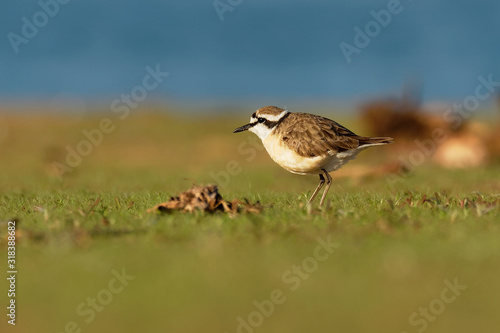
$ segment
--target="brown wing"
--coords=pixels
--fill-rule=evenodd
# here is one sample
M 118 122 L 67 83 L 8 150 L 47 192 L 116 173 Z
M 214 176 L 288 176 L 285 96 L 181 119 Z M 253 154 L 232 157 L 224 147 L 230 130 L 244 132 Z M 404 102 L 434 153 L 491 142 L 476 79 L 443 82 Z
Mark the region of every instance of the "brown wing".
M 303 113 L 291 113 L 277 129 L 287 147 L 295 151 L 300 155 L 306 157 L 311 157 L 319 155 L 332 154 L 343 151 L 356 148 L 364 144 L 369 144 L 369 138 L 361 137 L 334 121 L 324 117 Z

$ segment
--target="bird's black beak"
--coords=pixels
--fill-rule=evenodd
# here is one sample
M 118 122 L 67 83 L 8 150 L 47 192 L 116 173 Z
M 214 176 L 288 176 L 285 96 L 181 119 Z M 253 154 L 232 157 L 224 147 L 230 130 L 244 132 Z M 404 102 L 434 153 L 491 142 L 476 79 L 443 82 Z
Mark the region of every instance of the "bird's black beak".
M 250 124 L 247 124 L 238 128 L 236 128 L 233 132 L 233 133 L 237 133 L 248 130 L 250 128 L 254 126 L 254 124 L 252 123 L 248 123 Z

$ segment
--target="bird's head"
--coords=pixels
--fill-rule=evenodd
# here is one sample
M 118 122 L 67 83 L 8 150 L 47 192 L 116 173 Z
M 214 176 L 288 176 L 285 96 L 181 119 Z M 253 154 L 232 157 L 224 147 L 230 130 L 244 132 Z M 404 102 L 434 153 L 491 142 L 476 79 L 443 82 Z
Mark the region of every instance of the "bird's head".
M 254 133 L 262 140 L 266 138 L 280 122 L 289 112 L 281 108 L 274 106 L 267 106 L 260 109 L 253 113 L 250 119 L 250 123 L 235 129 L 232 133 L 236 133 L 248 130 Z

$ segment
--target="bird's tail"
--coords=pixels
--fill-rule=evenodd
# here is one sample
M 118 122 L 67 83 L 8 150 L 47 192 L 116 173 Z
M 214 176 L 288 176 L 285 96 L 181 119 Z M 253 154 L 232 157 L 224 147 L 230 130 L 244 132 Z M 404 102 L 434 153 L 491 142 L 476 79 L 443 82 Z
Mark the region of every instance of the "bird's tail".
M 377 145 L 392 144 L 395 140 L 391 137 L 361 137 L 359 140 L 360 146 L 362 146 L 367 145 L 365 146 Z

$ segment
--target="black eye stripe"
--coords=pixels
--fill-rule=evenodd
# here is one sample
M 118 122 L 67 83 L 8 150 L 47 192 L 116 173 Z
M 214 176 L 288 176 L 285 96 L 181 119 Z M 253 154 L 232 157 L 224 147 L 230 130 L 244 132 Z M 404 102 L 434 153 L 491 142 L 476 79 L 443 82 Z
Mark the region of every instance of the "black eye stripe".
M 278 124 L 278 121 L 275 121 L 265 120 L 264 124 L 269 128 L 272 128 Z
M 261 123 L 265 125 L 266 127 L 271 128 L 277 125 L 278 123 L 278 121 L 271 121 L 262 117 L 258 117 L 260 118 L 257 118 L 257 122 L 255 123 Z

